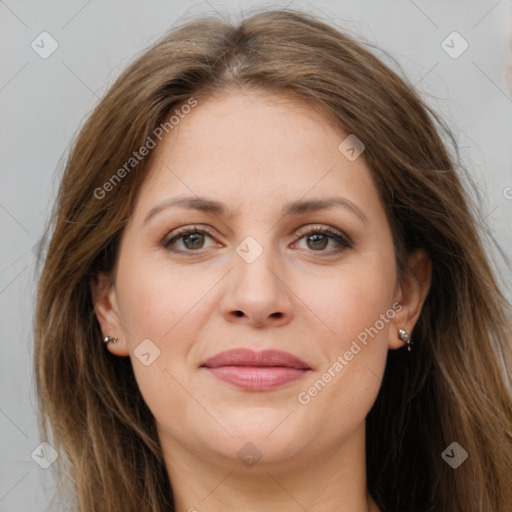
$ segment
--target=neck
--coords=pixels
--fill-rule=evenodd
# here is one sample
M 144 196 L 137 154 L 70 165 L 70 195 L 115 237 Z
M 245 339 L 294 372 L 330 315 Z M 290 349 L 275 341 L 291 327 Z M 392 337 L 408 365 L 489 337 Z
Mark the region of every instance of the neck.
M 176 512 L 193 512 L 198 511 L 219 512 L 227 510 L 246 510 L 249 504 L 252 512 L 265 512 L 277 510 L 281 512 L 296 512 L 303 509 L 312 512 L 336 510 L 347 512 L 380 512 L 366 490 L 365 440 L 364 421 L 337 450 L 330 449 L 321 452 L 313 447 L 311 452 L 306 459 L 298 456 L 285 462 L 265 462 L 265 456 L 252 467 L 245 467 L 238 459 L 210 458 L 204 453 L 192 453 L 190 448 L 181 446 L 160 436 L 173 491 Z

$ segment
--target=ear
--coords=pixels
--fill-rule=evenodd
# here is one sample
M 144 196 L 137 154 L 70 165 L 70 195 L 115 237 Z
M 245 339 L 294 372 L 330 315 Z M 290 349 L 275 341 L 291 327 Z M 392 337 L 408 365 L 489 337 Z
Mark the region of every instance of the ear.
M 94 312 L 99 323 L 102 333 L 102 340 L 107 336 L 115 337 L 118 339 L 115 343 L 109 342 L 106 347 L 112 354 L 120 356 L 129 356 L 126 332 L 124 328 L 119 311 L 115 286 L 110 276 L 105 273 L 101 273 L 91 280 L 91 289 L 94 308 Z
M 393 350 L 403 347 L 404 343 L 399 337 L 398 330 L 403 329 L 407 331 L 413 340 L 414 338 L 412 331 L 420 315 L 424 302 L 430 289 L 432 273 L 432 263 L 426 251 L 422 249 L 418 249 L 410 253 L 408 260 L 409 266 L 407 273 L 397 288 L 394 300 L 402 306 L 400 310 L 397 309 L 395 316 L 391 321 L 392 326 L 389 331 L 389 339 L 388 344 L 389 348 Z

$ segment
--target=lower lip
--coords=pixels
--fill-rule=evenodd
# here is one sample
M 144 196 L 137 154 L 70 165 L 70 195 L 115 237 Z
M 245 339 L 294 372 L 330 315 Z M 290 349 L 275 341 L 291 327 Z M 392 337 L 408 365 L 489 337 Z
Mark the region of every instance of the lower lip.
M 207 368 L 214 376 L 221 380 L 236 386 L 242 389 L 254 391 L 262 391 L 274 389 L 278 387 L 301 378 L 310 370 L 284 367 L 261 367 L 239 366 L 225 366 L 216 368 Z

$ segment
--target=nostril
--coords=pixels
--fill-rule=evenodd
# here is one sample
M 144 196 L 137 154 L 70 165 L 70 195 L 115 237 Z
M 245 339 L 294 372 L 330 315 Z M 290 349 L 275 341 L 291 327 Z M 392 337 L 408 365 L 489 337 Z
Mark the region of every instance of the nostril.
M 280 312 L 275 312 L 277 313 L 272 313 L 271 316 L 275 318 L 280 318 L 282 317 L 282 313 Z

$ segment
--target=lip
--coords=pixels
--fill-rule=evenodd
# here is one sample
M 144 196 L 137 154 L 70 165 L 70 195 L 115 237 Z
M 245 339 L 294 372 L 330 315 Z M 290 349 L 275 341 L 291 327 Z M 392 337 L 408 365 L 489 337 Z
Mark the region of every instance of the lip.
M 206 360 L 201 366 L 205 368 L 217 378 L 242 389 L 253 391 L 262 391 L 274 389 L 283 385 L 301 378 L 311 369 L 309 365 L 299 358 L 289 353 L 276 350 L 265 350 L 257 352 L 249 349 L 232 349 L 220 353 Z

